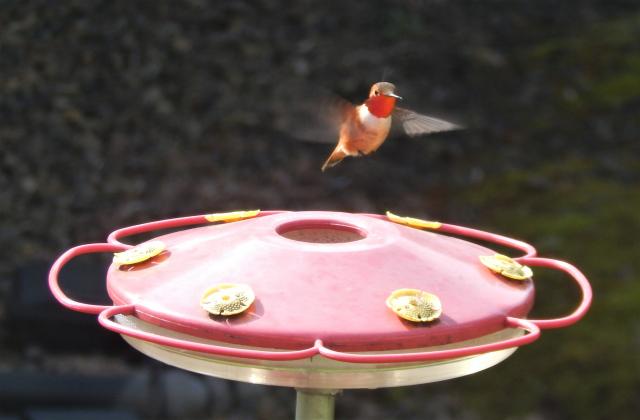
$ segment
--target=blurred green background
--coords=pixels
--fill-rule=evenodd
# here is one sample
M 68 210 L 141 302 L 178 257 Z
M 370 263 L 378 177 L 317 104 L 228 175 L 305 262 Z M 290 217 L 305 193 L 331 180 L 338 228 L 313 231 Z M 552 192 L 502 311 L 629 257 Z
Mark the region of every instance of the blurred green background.
M 115 228 L 162 218 L 247 208 L 395 213 L 481 228 L 534 243 L 541 255 L 566 260 L 580 267 L 592 282 L 596 299 L 585 320 L 570 328 L 544 332 L 540 340 L 520 350 L 505 362 L 482 373 L 442 383 L 403 388 L 345 392 L 338 400 L 337 418 L 536 419 L 629 419 L 640 410 L 640 141 L 640 4 L 635 1 L 374 1 L 333 3 L 315 0 L 210 2 L 196 0 L 177 2 L 79 1 L 5 1 L 0 4 L 0 223 L 0 274 L 4 280 L 35 261 L 52 262 L 58 254 L 74 244 L 102 241 Z M 407 108 L 456 118 L 469 128 L 465 131 L 412 139 L 396 137 L 367 159 L 349 159 L 325 174 L 318 170 L 332 146 L 298 141 L 277 123 L 306 99 L 287 88 L 298 83 L 323 87 L 358 102 L 383 75 L 395 84 Z M 99 350 L 51 353 L 35 338 L 14 342 L 6 309 L 2 311 L 2 373 L 51 367 L 31 354 L 61 359 L 104 356 Z M 255 386 L 258 404 L 249 411 L 237 396 L 226 408 L 210 407 L 215 419 L 292 417 L 294 391 Z M 550 317 L 568 313 L 577 304 L 578 294 L 566 277 L 539 269 L 536 277 L 537 301 L 533 316 Z M 0 283 L 2 309 L 15 298 L 8 280 Z M 138 366 L 121 351 L 110 363 Z M 150 415 L 131 409 L 143 418 L 176 418 L 163 411 Z M 4 411 L 0 393 L 0 414 L 21 415 L 22 405 Z

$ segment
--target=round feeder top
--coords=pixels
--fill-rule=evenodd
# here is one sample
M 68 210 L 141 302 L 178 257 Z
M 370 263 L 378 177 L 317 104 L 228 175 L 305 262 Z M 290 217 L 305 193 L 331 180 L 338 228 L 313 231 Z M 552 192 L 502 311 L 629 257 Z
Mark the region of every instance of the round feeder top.
M 495 252 L 482 246 L 453 237 L 396 223 L 380 216 L 331 212 L 279 212 L 232 223 L 211 225 L 184 230 L 153 238 L 164 245 L 162 251 L 142 262 L 126 264 L 127 255 L 121 256 L 109 268 L 107 282 L 109 294 L 116 305 L 135 305 L 136 316 L 150 323 L 179 332 L 238 345 L 282 349 L 308 349 L 317 339 L 333 350 L 346 352 L 400 350 L 454 343 L 504 330 L 506 317 L 525 317 L 533 305 L 534 289 L 531 279 L 515 280 L 488 269 L 479 257 L 493 256 Z M 404 319 L 388 303 L 389 296 L 400 289 L 415 289 L 420 296 L 437 296 L 438 311 L 428 311 L 430 320 L 423 322 Z M 222 290 L 235 291 L 234 283 L 246 294 L 233 307 L 234 313 L 226 317 L 219 301 L 234 298 L 233 294 L 209 296 L 204 294 L 217 292 L 222 283 Z M 207 311 L 208 302 L 215 302 L 216 312 Z M 153 242 L 157 253 L 159 242 Z

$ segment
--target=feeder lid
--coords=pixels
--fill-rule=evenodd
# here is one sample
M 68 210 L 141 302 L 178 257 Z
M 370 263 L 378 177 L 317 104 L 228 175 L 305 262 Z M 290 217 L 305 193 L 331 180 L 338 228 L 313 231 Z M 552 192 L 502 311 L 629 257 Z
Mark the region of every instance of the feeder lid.
M 168 234 L 154 239 L 165 246 L 161 253 L 137 264 L 119 264 L 116 260 L 109 269 L 107 283 L 109 293 L 115 304 L 135 304 L 137 316 L 143 320 L 174 331 L 234 344 L 265 348 L 294 349 L 309 348 L 318 338 L 330 349 L 342 351 L 373 351 L 407 349 L 447 344 L 475 338 L 503 330 L 507 316 L 525 317 L 533 303 L 534 287 L 530 280 L 514 281 L 489 269 L 482 264 L 479 257 L 495 255 L 495 251 L 460 239 L 418 229 L 375 216 L 332 212 L 283 212 L 230 223 L 200 227 Z M 439 317 L 428 322 L 413 322 L 400 317 L 387 304 L 387 299 L 397 289 L 415 289 L 436 296 L 441 305 Z M 214 315 L 201 306 L 204 295 L 220 284 L 239 284 L 248 286 L 255 297 L 246 310 L 231 316 Z

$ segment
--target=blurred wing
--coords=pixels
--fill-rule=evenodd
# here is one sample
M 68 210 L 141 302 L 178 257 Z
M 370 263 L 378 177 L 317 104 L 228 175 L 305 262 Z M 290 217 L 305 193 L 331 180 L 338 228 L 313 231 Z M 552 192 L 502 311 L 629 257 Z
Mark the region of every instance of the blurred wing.
M 310 142 L 335 144 L 338 140 L 340 126 L 348 112 L 353 105 L 347 100 L 335 94 L 319 89 L 307 89 L 298 96 L 299 100 L 289 101 L 279 109 L 274 119 L 275 128 L 286 133 L 293 139 Z
M 450 122 L 420 114 L 407 109 L 396 107 L 393 113 L 393 121 L 399 123 L 406 134 L 412 137 L 424 134 L 462 129 L 463 127 Z

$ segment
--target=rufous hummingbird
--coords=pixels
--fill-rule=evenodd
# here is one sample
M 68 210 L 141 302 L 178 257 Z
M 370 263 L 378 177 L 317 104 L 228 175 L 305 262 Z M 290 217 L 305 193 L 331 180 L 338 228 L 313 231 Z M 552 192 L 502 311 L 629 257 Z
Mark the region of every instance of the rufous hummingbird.
M 395 93 L 395 85 L 388 82 L 379 82 L 372 85 L 368 99 L 359 105 L 348 103 L 343 103 L 340 110 L 339 142 L 322 167 L 323 171 L 336 165 L 346 157 L 350 156 L 355 157 L 367 155 L 377 150 L 387 138 L 392 125 L 392 121 L 400 123 L 405 133 L 410 136 L 460 129 L 458 125 L 439 119 L 420 114 L 404 108 L 396 107 L 396 101 L 402 98 Z

